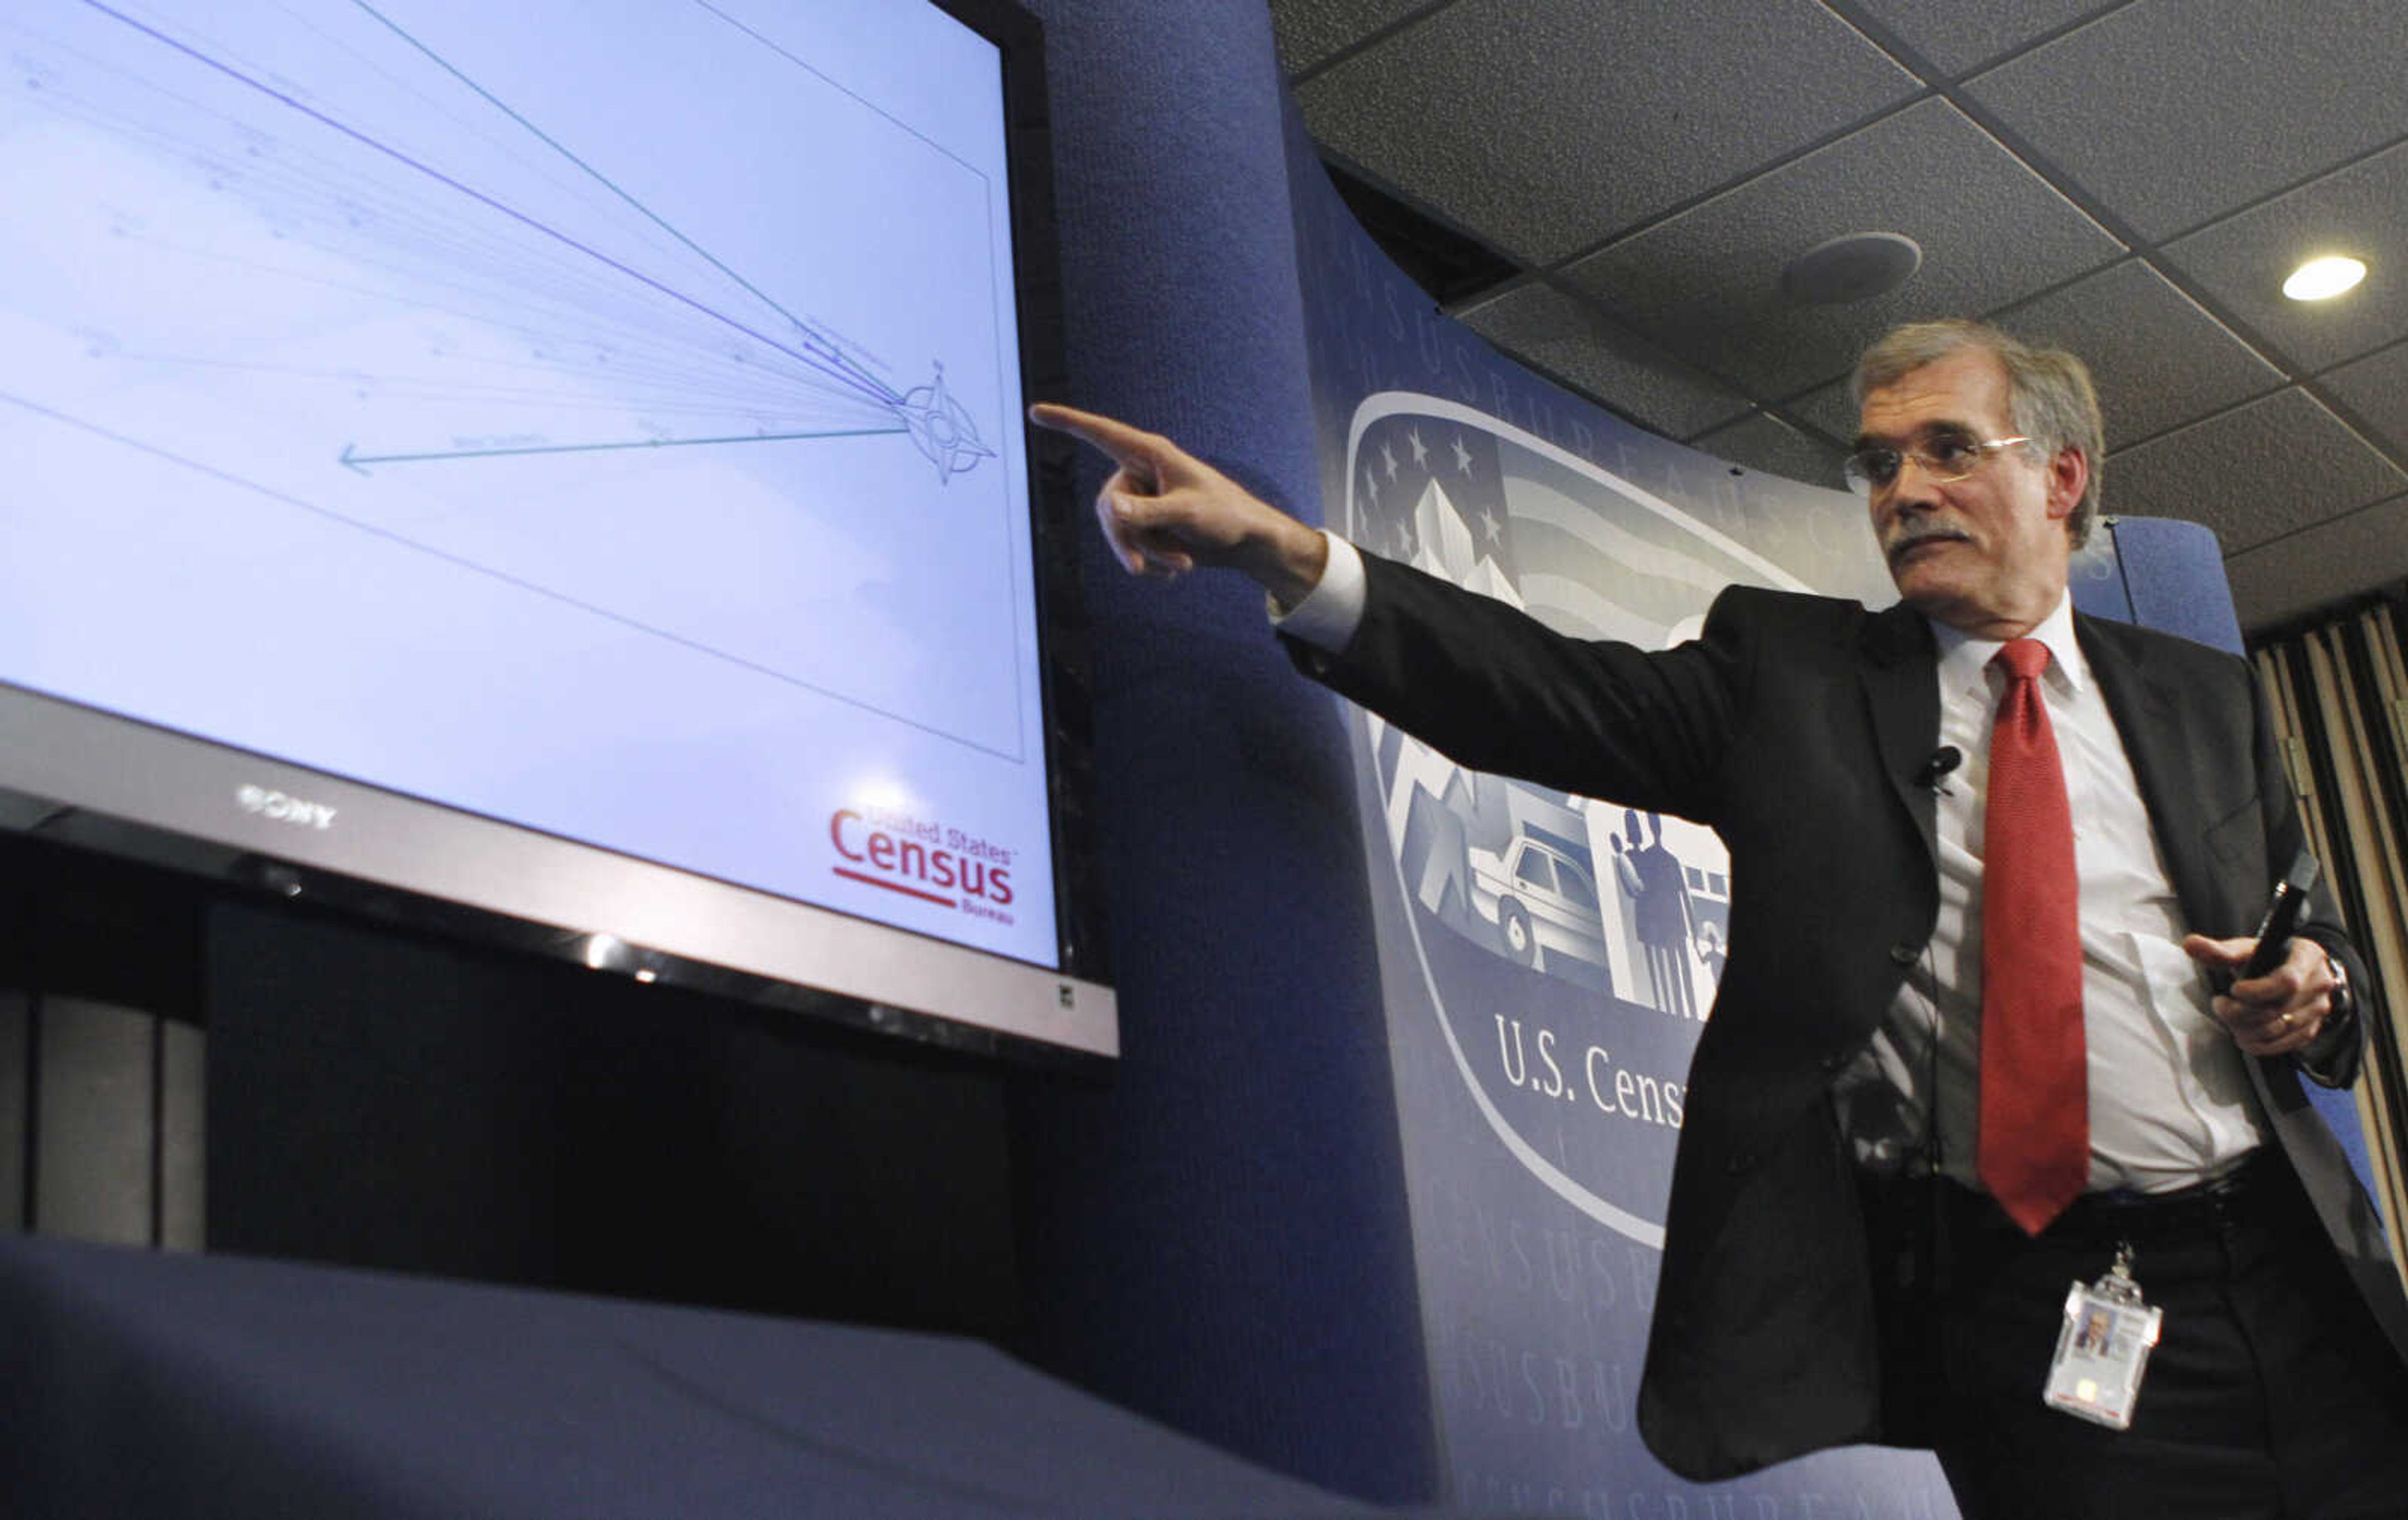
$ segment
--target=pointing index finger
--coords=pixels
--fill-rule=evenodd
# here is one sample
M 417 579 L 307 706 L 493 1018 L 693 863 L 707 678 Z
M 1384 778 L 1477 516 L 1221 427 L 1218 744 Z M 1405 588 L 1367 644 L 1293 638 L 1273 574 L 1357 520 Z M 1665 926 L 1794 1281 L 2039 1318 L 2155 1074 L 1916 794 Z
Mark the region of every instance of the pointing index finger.
M 1121 465 L 1154 467 L 1158 463 L 1155 441 L 1151 434 L 1109 417 L 1054 403 L 1038 403 L 1029 408 L 1029 419 L 1041 426 L 1070 435 L 1113 457 Z

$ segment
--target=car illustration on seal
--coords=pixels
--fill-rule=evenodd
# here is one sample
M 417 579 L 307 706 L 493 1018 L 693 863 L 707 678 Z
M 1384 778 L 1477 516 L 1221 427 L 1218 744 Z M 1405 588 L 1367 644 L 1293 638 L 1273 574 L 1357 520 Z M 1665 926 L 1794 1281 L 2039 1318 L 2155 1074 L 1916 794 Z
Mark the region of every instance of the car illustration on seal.
M 1474 847 L 1467 850 L 1475 911 L 1497 927 L 1505 953 L 1519 964 L 1542 969 L 1549 958 L 1561 955 L 1603 968 L 1608 960 L 1597 888 L 1589 865 L 1568 851 L 1526 835 L 1516 837 L 1501 853 Z

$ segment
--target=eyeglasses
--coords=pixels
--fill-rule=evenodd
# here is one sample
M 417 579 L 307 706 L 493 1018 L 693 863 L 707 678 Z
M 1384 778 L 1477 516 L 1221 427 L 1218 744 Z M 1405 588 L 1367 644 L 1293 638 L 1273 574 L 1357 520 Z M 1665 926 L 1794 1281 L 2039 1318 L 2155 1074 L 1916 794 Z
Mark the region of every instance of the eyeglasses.
M 1863 497 L 1894 485 L 1906 461 L 1911 458 L 1933 483 L 1951 483 L 1966 479 L 1997 452 L 2031 441 L 2020 436 L 1977 441 L 1960 434 L 1940 433 L 1905 448 L 1868 447 L 1851 453 L 1843 463 L 1843 475 L 1849 490 Z

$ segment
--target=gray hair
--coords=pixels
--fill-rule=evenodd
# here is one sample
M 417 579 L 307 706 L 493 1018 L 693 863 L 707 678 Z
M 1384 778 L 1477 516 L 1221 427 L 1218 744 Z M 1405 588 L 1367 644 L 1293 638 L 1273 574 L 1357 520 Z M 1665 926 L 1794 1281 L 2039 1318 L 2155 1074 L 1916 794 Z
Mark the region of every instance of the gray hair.
M 2010 423 L 2047 459 L 2067 446 L 2080 450 L 2089 466 L 2085 493 L 2066 523 L 2071 548 L 2085 546 L 2098 511 L 2102 473 L 2103 423 L 2089 370 L 2079 357 L 2062 349 L 2034 347 L 1990 324 L 1965 319 L 1902 324 L 1883 337 L 1861 355 L 1852 380 L 1852 394 L 1859 409 L 1868 393 L 1893 385 L 1911 372 L 1971 348 L 1997 356 L 2010 381 Z

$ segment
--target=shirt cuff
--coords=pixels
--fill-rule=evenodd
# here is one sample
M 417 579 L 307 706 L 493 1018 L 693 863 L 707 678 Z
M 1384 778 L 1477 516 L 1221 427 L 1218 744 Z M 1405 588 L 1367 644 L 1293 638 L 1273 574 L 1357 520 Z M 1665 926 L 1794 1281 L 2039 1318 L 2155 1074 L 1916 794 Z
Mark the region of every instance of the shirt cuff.
M 1365 606 L 1367 579 L 1360 552 L 1348 540 L 1322 529 L 1327 548 L 1326 566 L 1315 587 L 1295 606 L 1283 610 L 1276 599 L 1267 597 L 1267 607 L 1273 628 L 1280 633 L 1333 652 L 1342 650 L 1359 625 Z
M 2358 1065 L 2360 1034 L 2357 1026 L 2358 998 L 2355 983 L 2344 979 L 2337 987 L 2331 1009 L 2314 1040 L 2293 1054 L 2300 1070 L 2316 1084 L 2328 1088 L 2344 1088 L 2353 1085 Z M 2345 968 L 2328 945 L 2325 952 L 2336 976 L 2345 978 Z

